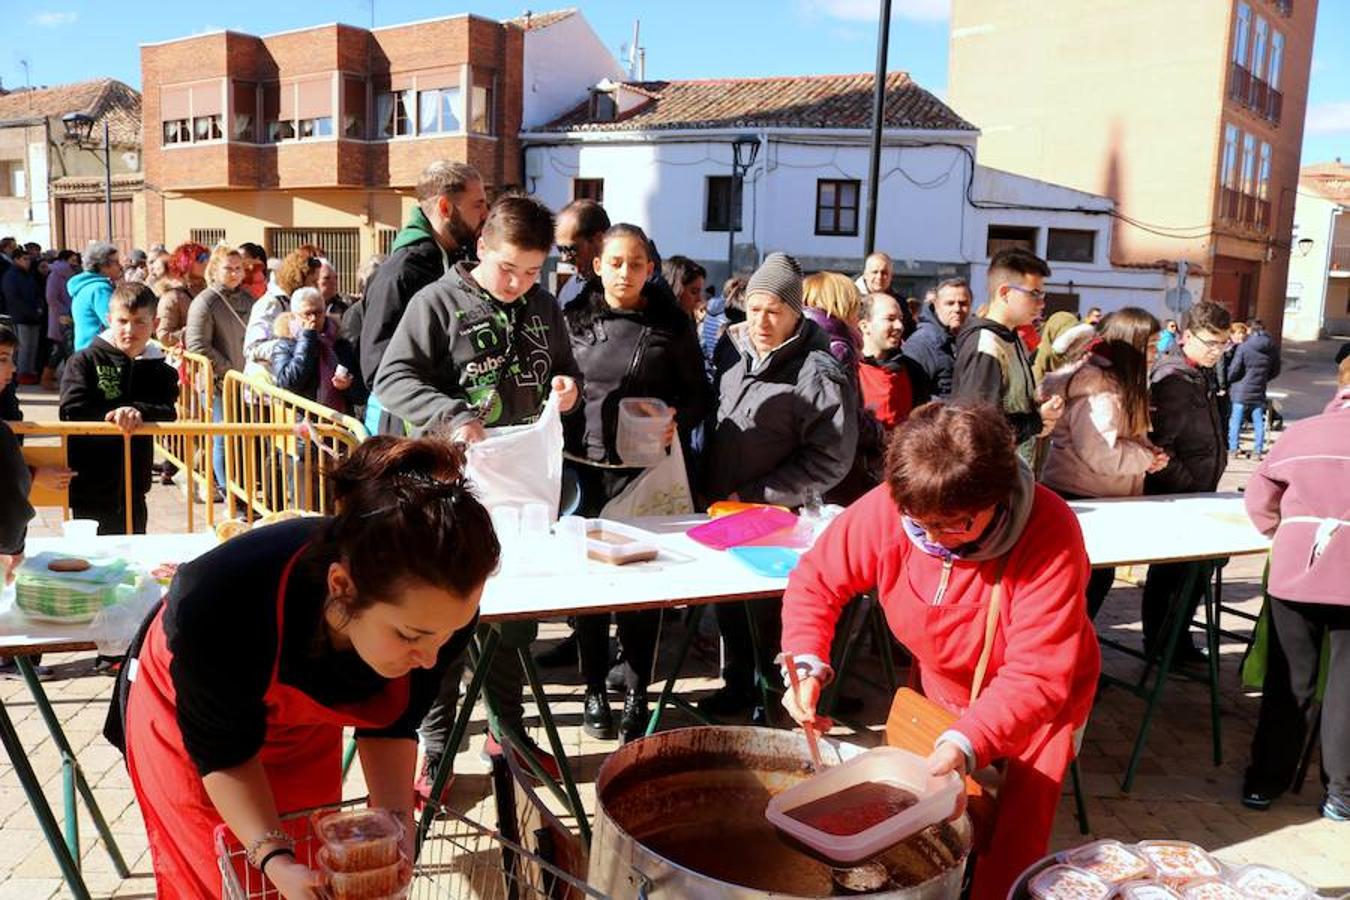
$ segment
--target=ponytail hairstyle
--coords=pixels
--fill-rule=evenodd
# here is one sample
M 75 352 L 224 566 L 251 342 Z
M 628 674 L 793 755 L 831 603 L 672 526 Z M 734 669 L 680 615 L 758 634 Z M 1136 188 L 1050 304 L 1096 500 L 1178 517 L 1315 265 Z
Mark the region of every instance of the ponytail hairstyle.
M 1149 342 L 1161 332 L 1161 325 L 1152 314 L 1138 307 L 1125 307 L 1111 313 L 1100 323 L 1099 340 L 1092 350 L 1092 354 L 1109 364 L 1107 370 L 1118 386 L 1130 438 L 1142 438 L 1150 429 L 1149 406 L 1149 372 L 1147 360 Z
M 463 477 L 464 455 L 456 445 L 439 438 L 410 439 L 379 435 L 368 440 L 329 473 L 335 485 L 336 513 L 323 535 L 328 559 L 340 559 L 347 567 L 357 590 L 354 597 L 338 599 L 348 617 L 357 615 L 378 602 L 391 602 L 408 582 L 426 584 L 463 597 L 478 589 L 499 564 L 501 549 L 488 513 Z

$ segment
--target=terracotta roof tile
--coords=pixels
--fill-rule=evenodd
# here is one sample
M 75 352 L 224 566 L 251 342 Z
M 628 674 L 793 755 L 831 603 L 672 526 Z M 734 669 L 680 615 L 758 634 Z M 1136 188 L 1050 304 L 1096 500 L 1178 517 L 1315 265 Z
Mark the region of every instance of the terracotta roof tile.
M 870 128 L 875 78 L 872 74 L 640 82 L 623 85 L 652 98 L 614 121 L 592 121 L 588 102 L 580 105 L 559 118 L 535 130 L 546 132 L 617 132 L 641 130 L 774 127 L 863 129 Z M 885 127 L 936 130 L 976 130 L 974 126 L 901 71 L 887 74 Z
M 1350 166 L 1337 161 L 1304 166 L 1300 171 L 1300 185 L 1311 189 L 1331 200 L 1343 204 L 1350 204 Z
M 543 29 L 571 17 L 577 13 L 577 8 L 568 8 L 553 11 L 538 13 L 528 12 L 520 16 L 505 20 L 509 24 L 513 24 L 527 31 Z
M 122 82 L 107 78 L 51 87 L 17 91 L 0 95 L 0 122 L 44 116 L 58 118 L 70 112 L 83 112 L 100 121 L 108 115 L 112 140 L 115 144 L 140 146 L 141 142 L 141 97 L 139 93 Z

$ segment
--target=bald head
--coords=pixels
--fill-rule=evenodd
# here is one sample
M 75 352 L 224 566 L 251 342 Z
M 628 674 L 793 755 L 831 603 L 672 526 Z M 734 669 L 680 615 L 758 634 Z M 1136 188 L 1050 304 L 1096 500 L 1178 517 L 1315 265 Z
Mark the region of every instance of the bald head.
M 863 280 L 868 292 L 889 292 L 893 277 L 893 266 L 891 258 L 886 253 L 877 251 L 871 254 L 866 258 L 863 272 Z

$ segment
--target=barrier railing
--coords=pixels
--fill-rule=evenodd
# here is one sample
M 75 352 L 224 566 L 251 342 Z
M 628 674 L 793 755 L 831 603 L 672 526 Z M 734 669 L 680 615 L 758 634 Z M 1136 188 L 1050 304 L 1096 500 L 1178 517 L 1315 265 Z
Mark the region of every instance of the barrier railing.
M 167 443 L 177 440 L 183 448 L 185 460 L 205 458 L 206 485 L 214 484 L 210 462 L 211 440 L 218 435 L 226 437 L 227 451 L 233 445 L 235 469 L 227 452 L 227 496 L 245 497 L 243 516 L 250 524 L 257 516 L 289 509 L 324 513 L 326 507 L 302 502 L 308 497 L 323 500 L 331 495 L 316 454 L 304 454 L 304 465 L 296 471 L 306 485 L 316 484 L 319 489 L 304 494 L 286 493 L 273 496 L 268 503 L 248 502 L 248 485 L 255 485 L 260 468 L 251 464 L 264 450 L 284 445 L 288 441 L 306 441 L 325 448 L 322 454 L 340 460 L 359 443 L 359 438 L 345 427 L 326 422 L 304 422 L 302 435 L 298 436 L 296 422 L 232 423 L 189 422 L 145 423 L 128 435 L 111 423 L 83 422 L 18 421 L 8 423 L 14 433 L 34 438 L 58 438 L 61 459 L 65 459 L 69 437 L 121 438 L 124 507 L 126 532 L 133 532 L 134 473 L 132 467 L 132 437 L 149 437 Z M 207 527 L 215 526 L 216 514 L 210 493 L 199 499 L 194 489 L 195 472 L 187 485 L 187 531 L 196 531 L 196 505 L 203 502 Z M 51 459 L 46 464 L 54 464 L 60 460 Z
M 214 374 L 211 360 L 205 356 L 188 352 L 178 352 L 173 357 L 179 376 L 179 396 L 177 402 L 177 423 L 210 423 L 212 419 L 212 404 L 214 393 Z M 155 438 L 155 452 L 161 462 L 182 472 L 189 491 L 202 491 L 207 499 L 215 494 L 215 482 L 209 442 L 200 447 L 189 448 L 186 434 L 164 434 Z
M 287 508 L 327 513 L 331 507 L 331 493 L 327 480 L 318 476 L 323 463 L 342 459 L 369 436 L 362 422 L 261 379 L 227 371 L 223 385 L 224 420 L 230 424 L 284 426 L 283 430 L 266 433 L 251 447 L 240 437 L 225 438 L 226 498 L 231 517 L 237 503 L 242 504 L 250 521 L 254 512 L 264 515 Z

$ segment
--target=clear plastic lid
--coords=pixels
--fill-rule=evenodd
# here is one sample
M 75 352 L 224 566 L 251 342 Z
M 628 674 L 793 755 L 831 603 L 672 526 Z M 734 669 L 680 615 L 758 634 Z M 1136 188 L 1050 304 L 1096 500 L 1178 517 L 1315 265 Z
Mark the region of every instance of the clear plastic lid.
M 1221 870 L 1217 862 L 1199 846 L 1185 841 L 1163 840 L 1140 841 L 1135 847 L 1153 866 L 1159 879 L 1174 885 L 1181 884 L 1196 878 L 1216 878 Z
M 1230 885 L 1216 878 L 1200 878 L 1192 881 L 1183 886 L 1180 891 L 1182 900 L 1245 900 L 1244 895 Z
M 1225 880 L 1251 900 L 1302 900 L 1315 894 L 1314 890 L 1304 882 L 1285 872 L 1268 866 L 1258 865 L 1246 865 L 1232 872 Z
M 318 853 L 319 869 L 323 877 L 327 892 L 326 896 L 332 900 L 395 900 L 405 897 L 412 878 L 412 867 L 401 854 L 397 854 L 393 863 L 385 866 L 352 871 L 335 868 L 333 864 L 333 849 L 325 845 Z
M 1117 893 L 1119 900 L 1178 900 L 1178 894 L 1170 888 L 1160 882 L 1148 880 L 1139 880 L 1127 882 L 1118 886 Z
M 954 772 L 942 777 L 929 775 L 925 758 L 898 748 L 880 747 L 866 751 L 839 765 L 827 769 L 771 798 L 765 816 L 775 827 L 810 850 L 841 865 L 851 865 L 882 852 L 927 827 L 956 816 L 964 783 Z
M 589 558 L 616 565 L 653 559 L 659 555 L 659 549 L 650 533 L 619 522 L 603 519 L 593 519 L 586 522 L 586 547 Z
M 312 818 L 313 831 L 323 845 L 325 863 L 332 871 L 348 873 L 384 868 L 396 864 L 400 858 L 400 846 L 403 835 L 403 826 L 397 815 L 385 809 L 366 809 L 362 810 L 319 810 Z
M 1035 900 L 1107 900 L 1112 893 L 1112 887 L 1092 873 L 1070 866 L 1061 864 L 1052 866 L 1036 874 L 1028 886 L 1028 891 Z
M 1151 878 L 1154 873 L 1153 866 L 1141 855 L 1121 842 L 1113 840 L 1099 840 L 1062 853 L 1058 856 L 1061 862 L 1092 873 L 1111 885 Z

